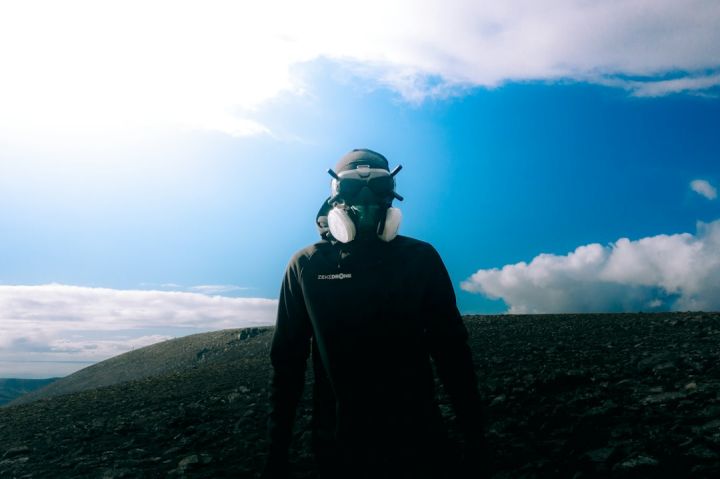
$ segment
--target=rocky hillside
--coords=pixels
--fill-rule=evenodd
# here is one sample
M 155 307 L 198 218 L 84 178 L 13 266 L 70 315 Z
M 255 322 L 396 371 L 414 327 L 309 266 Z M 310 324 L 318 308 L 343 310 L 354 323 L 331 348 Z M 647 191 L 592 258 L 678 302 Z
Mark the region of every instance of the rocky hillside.
M 494 478 L 687 477 L 720 478 L 720 314 L 677 313 L 673 314 L 511 316 L 481 316 L 465 317 L 482 388 L 492 414 L 488 434 Z M 264 458 L 264 427 L 267 408 L 268 352 L 272 328 L 225 331 L 194 337 L 184 362 L 165 356 L 166 369 L 99 388 L 91 388 L 0 409 L 0 477 L 90 477 L 105 478 L 138 477 L 256 477 Z M 299 410 L 292 456 L 296 478 L 316 478 L 309 442 L 310 387 Z M 457 439 L 447 398 L 441 394 L 441 404 L 453 438 Z M 95 373 L 98 378 L 106 377 L 100 363 Z
M 229 361 L 234 354 L 245 354 L 245 349 L 235 347 L 250 334 L 255 334 L 255 330 L 225 330 L 209 333 L 197 334 L 165 341 L 136 350 L 125 353 L 88 367 L 52 383 L 48 386 L 25 395 L 12 402 L 13 405 L 30 402 L 38 399 L 103 387 L 130 381 L 171 374 L 193 368 L 207 360 Z
M 57 380 L 57 378 L 41 379 L 28 379 L 6 378 L 0 378 L 0 406 L 1 406 L 13 400 L 30 392 L 46 386 L 51 383 Z

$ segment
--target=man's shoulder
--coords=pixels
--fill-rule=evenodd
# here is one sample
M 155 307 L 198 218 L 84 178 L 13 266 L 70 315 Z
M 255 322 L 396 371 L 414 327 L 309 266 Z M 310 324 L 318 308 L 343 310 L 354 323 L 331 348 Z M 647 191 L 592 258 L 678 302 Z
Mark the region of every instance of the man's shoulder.
M 331 247 L 331 243 L 326 240 L 322 240 L 317 242 L 303 248 L 299 250 L 294 253 L 290 260 L 290 264 L 297 264 L 310 259 L 320 251 Z
M 429 253 L 435 253 L 435 248 L 430 243 L 415 238 L 399 235 L 389 243 L 396 248 L 416 253 L 422 252 Z
M 400 246 L 411 247 L 432 248 L 431 244 L 425 241 L 420 240 L 416 238 L 411 237 L 402 235 L 398 235 L 390 244 L 396 244 Z

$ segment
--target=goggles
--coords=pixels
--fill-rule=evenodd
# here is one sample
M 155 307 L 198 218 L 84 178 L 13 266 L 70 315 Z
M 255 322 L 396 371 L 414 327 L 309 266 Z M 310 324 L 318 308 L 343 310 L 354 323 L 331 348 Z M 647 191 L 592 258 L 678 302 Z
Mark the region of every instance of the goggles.
M 396 198 L 402 202 L 403 197 L 398 194 L 394 191 L 395 185 L 394 176 L 401 170 L 401 166 L 396 167 L 391 173 L 383 169 L 360 166 L 353 170 L 344 171 L 337 175 L 331 168 L 327 171 L 333 178 L 331 185 L 331 202 L 340 199 L 348 199 L 352 198 L 360 192 L 364 187 L 368 187 L 376 196 Z

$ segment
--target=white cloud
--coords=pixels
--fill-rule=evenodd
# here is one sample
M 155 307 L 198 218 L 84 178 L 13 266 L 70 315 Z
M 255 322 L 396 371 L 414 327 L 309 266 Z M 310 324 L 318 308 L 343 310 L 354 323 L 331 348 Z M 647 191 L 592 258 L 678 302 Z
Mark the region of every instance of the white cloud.
M 285 91 L 300 93 L 303 87 L 291 73 L 291 66 L 323 57 L 340 61 L 395 89 L 410 100 L 421 100 L 429 95 L 445 95 L 455 87 L 480 86 L 493 87 L 509 81 L 568 79 L 610 84 L 626 88 L 641 96 L 655 96 L 675 92 L 704 90 L 720 85 L 720 3 L 713 0 L 630 0 L 607 2 L 572 0 L 482 2 L 458 0 L 336 2 L 332 0 L 240 2 L 128 1 L 116 4 L 73 0 L 64 2 L 4 2 L 0 8 L 0 105 L 0 127 L 98 130 L 136 126 L 178 125 L 239 135 L 266 133 L 270 130 L 253 118 L 253 111 L 265 101 Z
M 597 244 L 585 245 L 566 255 L 540 254 L 528 264 L 523 262 L 498 268 L 479 270 L 460 285 L 464 290 L 483 294 L 491 298 L 504 299 L 511 313 L 542 313 L 655 310 L 720 310 L 720 219 L 710 223 L 699 222 L 697 233 L 693 235 L 689 233 L 653 236 L 634 241 L 623 238 L 608 246 Z
M 69 362 L 75 362 L 75 369 L 124 352 L 169 338 L 197 332 L 230 328 L 270 325 L 274 323 L 277 301 L 263 298 L 234 298 L 185 292 L 120 290 L 51 284 L 36 286 L 16 286 L 0 285 L 0 371 L 21 371 L 19 367 L 34 371 L 44 368 L 44 375 L 67 374 Z
M 191 291 L 199 293 L 212 295 L 215 294 L 224 294 L 233 293 L 245 290 L 249 289 L 248 288 L 235 285 L 197 285 L 189 288 Z
M 185 292 L 198 293 L 208 295 L 230 295 L 244 291 L 250 290 L 252 288 L 237 285 L 227 284 L 215 284 L 201 285 L 185 286 L 175 283 L 140 283 L 139 286 L 143 289 L 179 292 Z
M 708 94 L 706 92 L 711 89 L 720 85 L 720 74 L 711 74 L 698 73 L 694 74 L 684 74 L 680 77 L 671 79 L 653 78 L 646 78 L 642 80 L 635 80 L 619 77 L 608 76 L 591 80 L 603 85 L 621 88 L 630 91 L 633 96 L 640 97 L 658 97 L 676 93 Z
M 696 179 L 691 182 L 690 186 L 692 190 L 710 200 L 713 200 L 717 198 L 717 191 L 715 187 L 706 180 Z

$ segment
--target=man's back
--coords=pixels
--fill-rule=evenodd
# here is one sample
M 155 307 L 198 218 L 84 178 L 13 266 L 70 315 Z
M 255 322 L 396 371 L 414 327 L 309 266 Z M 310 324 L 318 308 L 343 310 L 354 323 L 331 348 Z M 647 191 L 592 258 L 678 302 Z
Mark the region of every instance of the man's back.
M 391 242 L 336 244 L 324 241 L 299 251 L 289 264 L 281 293 L 277 327 L 273 340 L 271 356 L 276 375 L 284 369 L 288 378 L 300 374 L 299 367 L 312 349 L 315 373 L 313 426 L 316 449 L 319 460 L 329 451 L 337 451 L 345 462 L 368 464 L 375 462 L 390 467 L 389 461 L 420 464 L 428 456 L 427 445 L 442 446 L 443 436 L 440 414 L 436 404 L 430 356 L 435 356 L 442 378 L 468 415 L 476 405 L 475 377 L 466 341 L 467 333 L 455 304 L 453 289 L 442 261 L 432 245 L 399 235 Z M 283 391 L 282 383 L 302 387 L 298 379 L 281 382 L 280 390 L 275 390 L 278 382 L 274 381 L 275 410 L 271 415 L 271 431 L 287 430 L 287 410 L 292 404 L 282 404 L 282 398 L 296 398 L 301 391 Z

